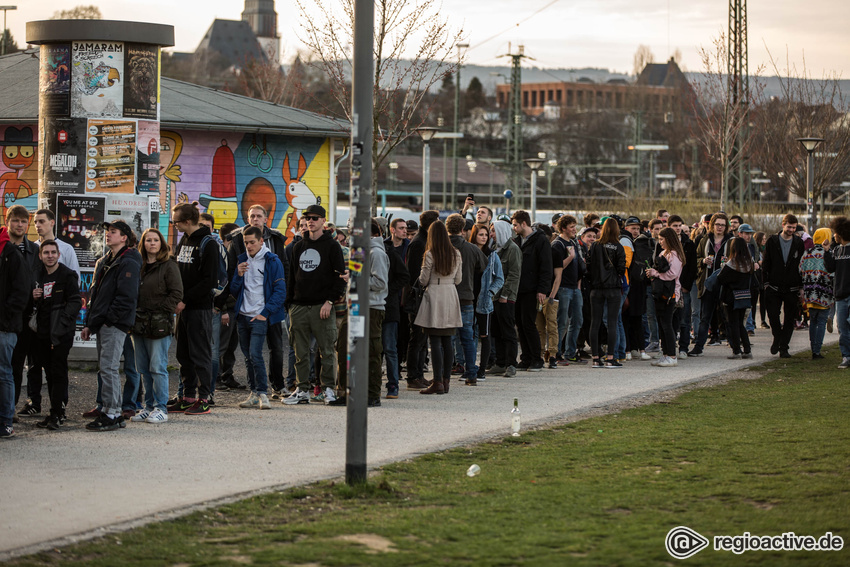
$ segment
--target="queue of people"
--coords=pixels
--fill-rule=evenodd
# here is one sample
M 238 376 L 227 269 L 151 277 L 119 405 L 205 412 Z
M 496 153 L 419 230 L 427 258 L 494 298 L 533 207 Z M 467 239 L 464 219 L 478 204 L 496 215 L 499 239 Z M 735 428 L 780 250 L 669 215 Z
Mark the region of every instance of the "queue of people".
M 453 374 L 466 386 L 478 386 L 491 377 L 583 364 L 593 369 L 619 369 L 632 362 L 648 361 L 660 368 L 673 367 L 686 358 L 703 356 L 705 347 L 728 342 L 730 359 L 751 358 L 757 317 L 772 333 L 771 354 L 788 357 L 793 330 L 808 327 L 813 360 L 821 359 L 824 336 L 836 317 L 842 358 L 839 368 L 850 368 L 850 220 L 841 216 L 809 237 L 792 214 L 784 215 L 780 226 L 758 233 L 738 215 L 708 214 L 689 227 L 682 217 L 660 209 L 652 219 L 588 213 L 581 222 L 570 214 L 556 214 L 551 224 L 535 223 L 525 210 L 494 218 L 492 210 L 468 199 L 463 210 L 441 220 L 439 211 L 423 211 L 418 222 L 375 218 L 372 223 L 369 287 L 369 407 L 380 407 L 384 374 L 387 400 L 397 399 L 402 378 L 409 389 L 427 395 L 448 395 Z M 346 231 L 327 223 L 325 208 L 315 204 L 303 210 L 299 234 L 288 244 L 280 233 L 266 226 L 268 214 L 259 204 L 250 207 L 247 227 L 225 224 L 214 233 L 215 219 L 192 202 L 174 206 L 171 221 L 182 236 L 173 252 L 164 235 L 152 227 L 138 237 L 124 220 L 104 223 L 105 255 L 97 261 L 80 337 L 97 341 L 98 391 L 86 430 L 117 431 L 132 423 L 163 424 L 174 414 L 202 416 L 215 407 L 215 389 L 245 390 L 239 408 L 268 410 L 276 400 L 288 406 L 315 403 L 346 405 L 347 294 L 349 253 Z M 0 437 L 11 437 L 18 417 L 44 417 L 37 426 L 56 431 L 65 423 L 68 400 L 68 359 L 81 306 L 80 271 L 73 249 L 55 237 L 55 216 L 45 208 L 34 214 L 39 241 L 27 240 L 30 212 L 21 206 L 9 207 L 0 239 Z M 180 375 L 176 395 L 169 400 L 168 351 L 174 339 Z M 233 372 L 237 347 L 245 360 L 248 385 L 240 385 Z M 49 410 L 42 416 L 42 371 L 47 383 Z M 27 366 L 27 401 L 16 411 Z M 289 361 L 284 372 L 284 338 L 290 345 Z M 124 356 L 124 386 L 118 366 Z

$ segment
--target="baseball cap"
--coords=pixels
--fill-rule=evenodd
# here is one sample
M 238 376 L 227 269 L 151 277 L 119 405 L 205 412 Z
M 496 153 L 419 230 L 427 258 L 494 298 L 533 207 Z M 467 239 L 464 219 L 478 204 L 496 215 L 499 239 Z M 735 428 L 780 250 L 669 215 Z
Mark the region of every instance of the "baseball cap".
M 128 242 L 133 243 L 137 240 L 135 234 L 129 225 L 125 222 L 121 220 L 116 220 L 111 222 L 103 222 L 101 226 L 107 230 L 114 228 L 118 230 L 128 238 Z
M 407 220 L 406 222 L 407 230 L 410 231 L 418 231 L 419 226 L 417 222 L 413 220 Z
M 741 233 L 755 233 L 755 230 L 749 224 L 745 223 L 741 224 L 738 228 L 738 232 Z
M 326 212 L 324 208 L 316 204 L 314 204 L 309 206 L 303 211 L 302 215 L 315 215 L 321 218 L 326 218 Z
M 635 216 L 629 216 L 626 220 L 624 226 L 635 225 L 641 225 L 641 222 L 639 218 Z

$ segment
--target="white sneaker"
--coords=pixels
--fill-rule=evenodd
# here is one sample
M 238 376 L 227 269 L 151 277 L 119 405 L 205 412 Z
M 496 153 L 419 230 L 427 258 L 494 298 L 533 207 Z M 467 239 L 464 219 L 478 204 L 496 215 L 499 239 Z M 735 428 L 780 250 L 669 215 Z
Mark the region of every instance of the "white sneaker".
M 328 406 L 331 402 L 336 401 L 337 398 L 333 389 L 327 386 L 324 391 L 324 404 Z
M 850 368 L 850 357 L 843 357 L 841 362 L 838 366 L 839 369 L 843 369 Z
M 657 365 L 659 367 L 673 367 L 677 366 L 677 359 L 665 355 Z
M 262 410 L 266 410 L 271 409 L 271 405 L 269 399 L 266 394 L 259 394 L 258 399 L 258 408 Z
M 160 408 L 155 408 L 150 414 L 145 421 L 148 423 L 157 424 L 164 423 L 168 421 L 167 413 L 163 412 Z
M 627 352 L 626 355 L 625 360 L 627 361 L 631 361 L 633 358 L 632 352 Z
M 259 409 L 260 403 L 260 399 L 256 393 L 252 392 L 248 398 L 244 401 L 238 404 L 240 408 Z
M 660 351 L 660 347 L 658 342 L 652 342 L 647 346 L 646 351 L 647 352 L 658 352 Z
M 151 410 L 144 409 L 129 419 L 132 422 L 145 422 L 148 417 L 151 413 Z
M 659 366 L 666 358 L 666 357 L 662 355 L 652 362 L 651 363 L 652 366 Z
M 687 358 L 688 356 L 688 355 L 687 351 L 683 350 L 680 350 L 679 353 L 679 358 Z
M 648 354 L 645 352 L 641 352 L 640 356 L 640 360 L 646 361 L 647 360 L 652 360 L 653 357 Z
M 310 398 L 310 392 L 298 389 L 294 393 L 287 397 L 283 399 L 283 404 L 290 405 L 309 404 Z

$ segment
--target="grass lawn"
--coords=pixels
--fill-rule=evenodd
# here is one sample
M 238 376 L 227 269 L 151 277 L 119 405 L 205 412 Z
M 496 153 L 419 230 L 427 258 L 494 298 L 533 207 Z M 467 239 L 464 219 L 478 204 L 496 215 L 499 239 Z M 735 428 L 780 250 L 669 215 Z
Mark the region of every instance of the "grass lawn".
M 779 535 L 787 532 L 818 537 L 829 531 L 844 538 L 848 548 L 837 552 L 750 551 L 740 555 L 706 548 L 686 561 L 690 564 L 774 564 L 849 565 L 850 553 L 850 371 L 839 371 L 834 348 L 825 362 L 802 357 L 766 364 L 764 377 L 691 390 L 672 400 L 472 446 L 451 450 L 384 467 L 361 489 L 325 482 L 260 497 L 81 544 L 12 561 L 11 565 L 223 565 L 246 564 L 297 565 L 636 565 L 680 563 L 665 551 L 665 536 L 673 526 L 687 526 L 711 540 L 715 535 Z M 464 473 L 473 462 L 481 466 L 481 475 L 471 478 Z

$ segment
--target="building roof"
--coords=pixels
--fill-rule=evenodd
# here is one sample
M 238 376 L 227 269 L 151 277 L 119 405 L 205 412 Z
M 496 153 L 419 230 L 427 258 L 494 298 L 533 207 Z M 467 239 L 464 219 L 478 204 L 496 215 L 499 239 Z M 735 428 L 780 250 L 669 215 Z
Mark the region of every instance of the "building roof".
M 350 128 L 348 122 L 307 111 L 263 101 L 235 94 L 163 77 L 161 84 L 161 127 L 194 130 L 257 132 L 273 134 L 325 137 L 348 137 Z M 38 49 L 0 57 L 0 123 L 36 123 L 38 118 Z
M 687 82 L 687 80 L 672 57 L 668 62 L 659 64 L 653 63 L 647 64 L 640 74 L 637 79 L 637 84 L 650 86 L 673 87 L 678 87 Z
M 259 43 L 256 35 L 247 21 L 215 19 L 199 44 L 196 52 L 208 51 L 218 53 L 232 65 L 238 68 L 244 67 L 250 60 L 266 60 L 266 56 Z

